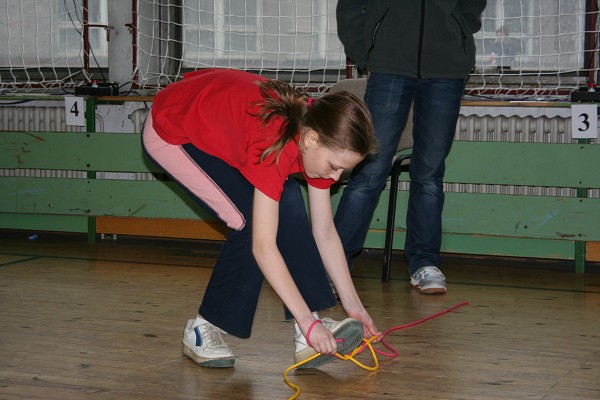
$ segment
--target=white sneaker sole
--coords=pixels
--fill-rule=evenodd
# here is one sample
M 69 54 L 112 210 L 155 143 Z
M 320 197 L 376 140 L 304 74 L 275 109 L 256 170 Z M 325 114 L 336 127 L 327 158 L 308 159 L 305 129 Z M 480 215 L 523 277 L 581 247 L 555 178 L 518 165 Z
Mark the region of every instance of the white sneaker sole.
M 185 356 L 189 358 L 197 364 L 201 366 L 213 368 L 222 368 L 233 367 L 235 362 L 235 357 L 212 358 L 208 358 L 202 357 L 193 352 L 191 348 L 184 342 L 182 347 L 182 351 Z
M 434 285 L 428 286 L 424 288 L 421 288 L 419 284 L 413 284 L 411 281 L 411 286 L 416 289 L 425 294 L 444 294 L 447 292 L 447 288 L 443 286 L 438 285 Z
M 332 330 L 333 336 L 337 339 L 343 339 L 343 342 L 338 343 L 337 353 L 344 355 L 349 353 L 359 346 L 363 339 L 364 333 L 364 329 L 361 323 L 356 320 L 349 318 L 342 320 L 333 332 Z M 335 360 L 337 356 L 321 355 L 298 367 L 299 369 L 316 368 Z M 316 351 L 310 346 L 305 349 L 295 354 L 294 360 L 296 364 L 316 354 Z

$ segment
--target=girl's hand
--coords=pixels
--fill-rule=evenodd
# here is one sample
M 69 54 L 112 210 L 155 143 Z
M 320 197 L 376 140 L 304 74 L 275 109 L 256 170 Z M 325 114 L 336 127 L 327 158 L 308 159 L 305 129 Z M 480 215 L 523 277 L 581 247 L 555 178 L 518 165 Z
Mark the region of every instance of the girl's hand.
M 306 341 L 313 349 L 319 353 L 327 355 L 335 355 L 337 352 L 337 344 L 336 340 L 333 335 L 323 324 L 319 322 L 315 322 L 311 330 L 305 334 Z
M 364 330 L 364 338 L 367 340 L 375 336 L 378 338 L 373 341 L 378 343 L 382 334 L 376 327 L 374 322 L 366 310 L 363 307 L 361 310 L 356 312 L 350 311 L 348 312 L 348 316 L 357 320 L 363 324 Z

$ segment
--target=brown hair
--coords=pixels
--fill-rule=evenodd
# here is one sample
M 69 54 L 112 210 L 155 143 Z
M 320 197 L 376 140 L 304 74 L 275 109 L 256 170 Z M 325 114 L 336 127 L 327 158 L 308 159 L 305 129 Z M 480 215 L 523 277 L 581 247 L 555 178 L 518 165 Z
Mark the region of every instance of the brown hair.
M 286 83 L 276 80 L 268 80 L 259 84 L 260 92 L 265 101 L 258 103 L 261 107 L 256 116 L 262 119 L 265 125 L 275 117 L 281 117 L 284 121 L 280 128 L 279 137 L 273 144 L 264 151 L 261 157 L 261 161 L 271 154 L 276 154 L 278 158 L 284 147 L 300 133 L 302 138 L 308 127 L 318 133 L 320 142 L 325 146 L 332 149 L 346 149 L 365 156 L 375 153 L 377 145 L 370 114 L 365 104 L 353 94 L 343 91 L 324 95 L 312 100 L 310 107 L 308 105 L 309 95 Z

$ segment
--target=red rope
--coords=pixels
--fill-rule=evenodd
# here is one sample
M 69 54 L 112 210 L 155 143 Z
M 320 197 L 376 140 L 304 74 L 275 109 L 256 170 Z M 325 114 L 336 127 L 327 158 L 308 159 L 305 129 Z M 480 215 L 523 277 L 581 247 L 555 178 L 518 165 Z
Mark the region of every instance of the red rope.
M 382 345 L 389 349 L 393 353 L 389 353 L 376 349 L 374 349 L 375 352 L 383 356 L 391 357 L 395 357 L 399 355 L 399 352 L 392 346 L 386 342 L 385 337 L 394 331 L 406 329 L 419 325 L 425 322 L 438 317 L 445 314 L 453 311 L 459 308 L 470 304 L 468 303 L 470 302 L 464 301 L 453 306 L 447 309 L 420 319 L 416 321 L 402 325 L 396 326 L 389 329 L 384 332 L 381 337 L 379 341 Z M 367 346 L 367 344 L 364 340 L 360 348 L 355 354 L 360 354 Z

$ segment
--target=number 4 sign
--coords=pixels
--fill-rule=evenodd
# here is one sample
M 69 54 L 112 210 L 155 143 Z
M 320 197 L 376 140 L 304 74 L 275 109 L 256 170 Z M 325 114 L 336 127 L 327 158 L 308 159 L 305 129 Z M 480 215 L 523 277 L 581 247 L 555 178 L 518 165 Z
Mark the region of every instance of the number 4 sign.
M 572 138 L 587 139 L 593 139 L 598 137 L 598 124 L 597 120 L 598 114 L 598 104 L 572 104 Z
M 66 122 L 66 126 L 85 126 L 85 105 L 83 97 L 67 96 L 63 99 L 65 100 Z

